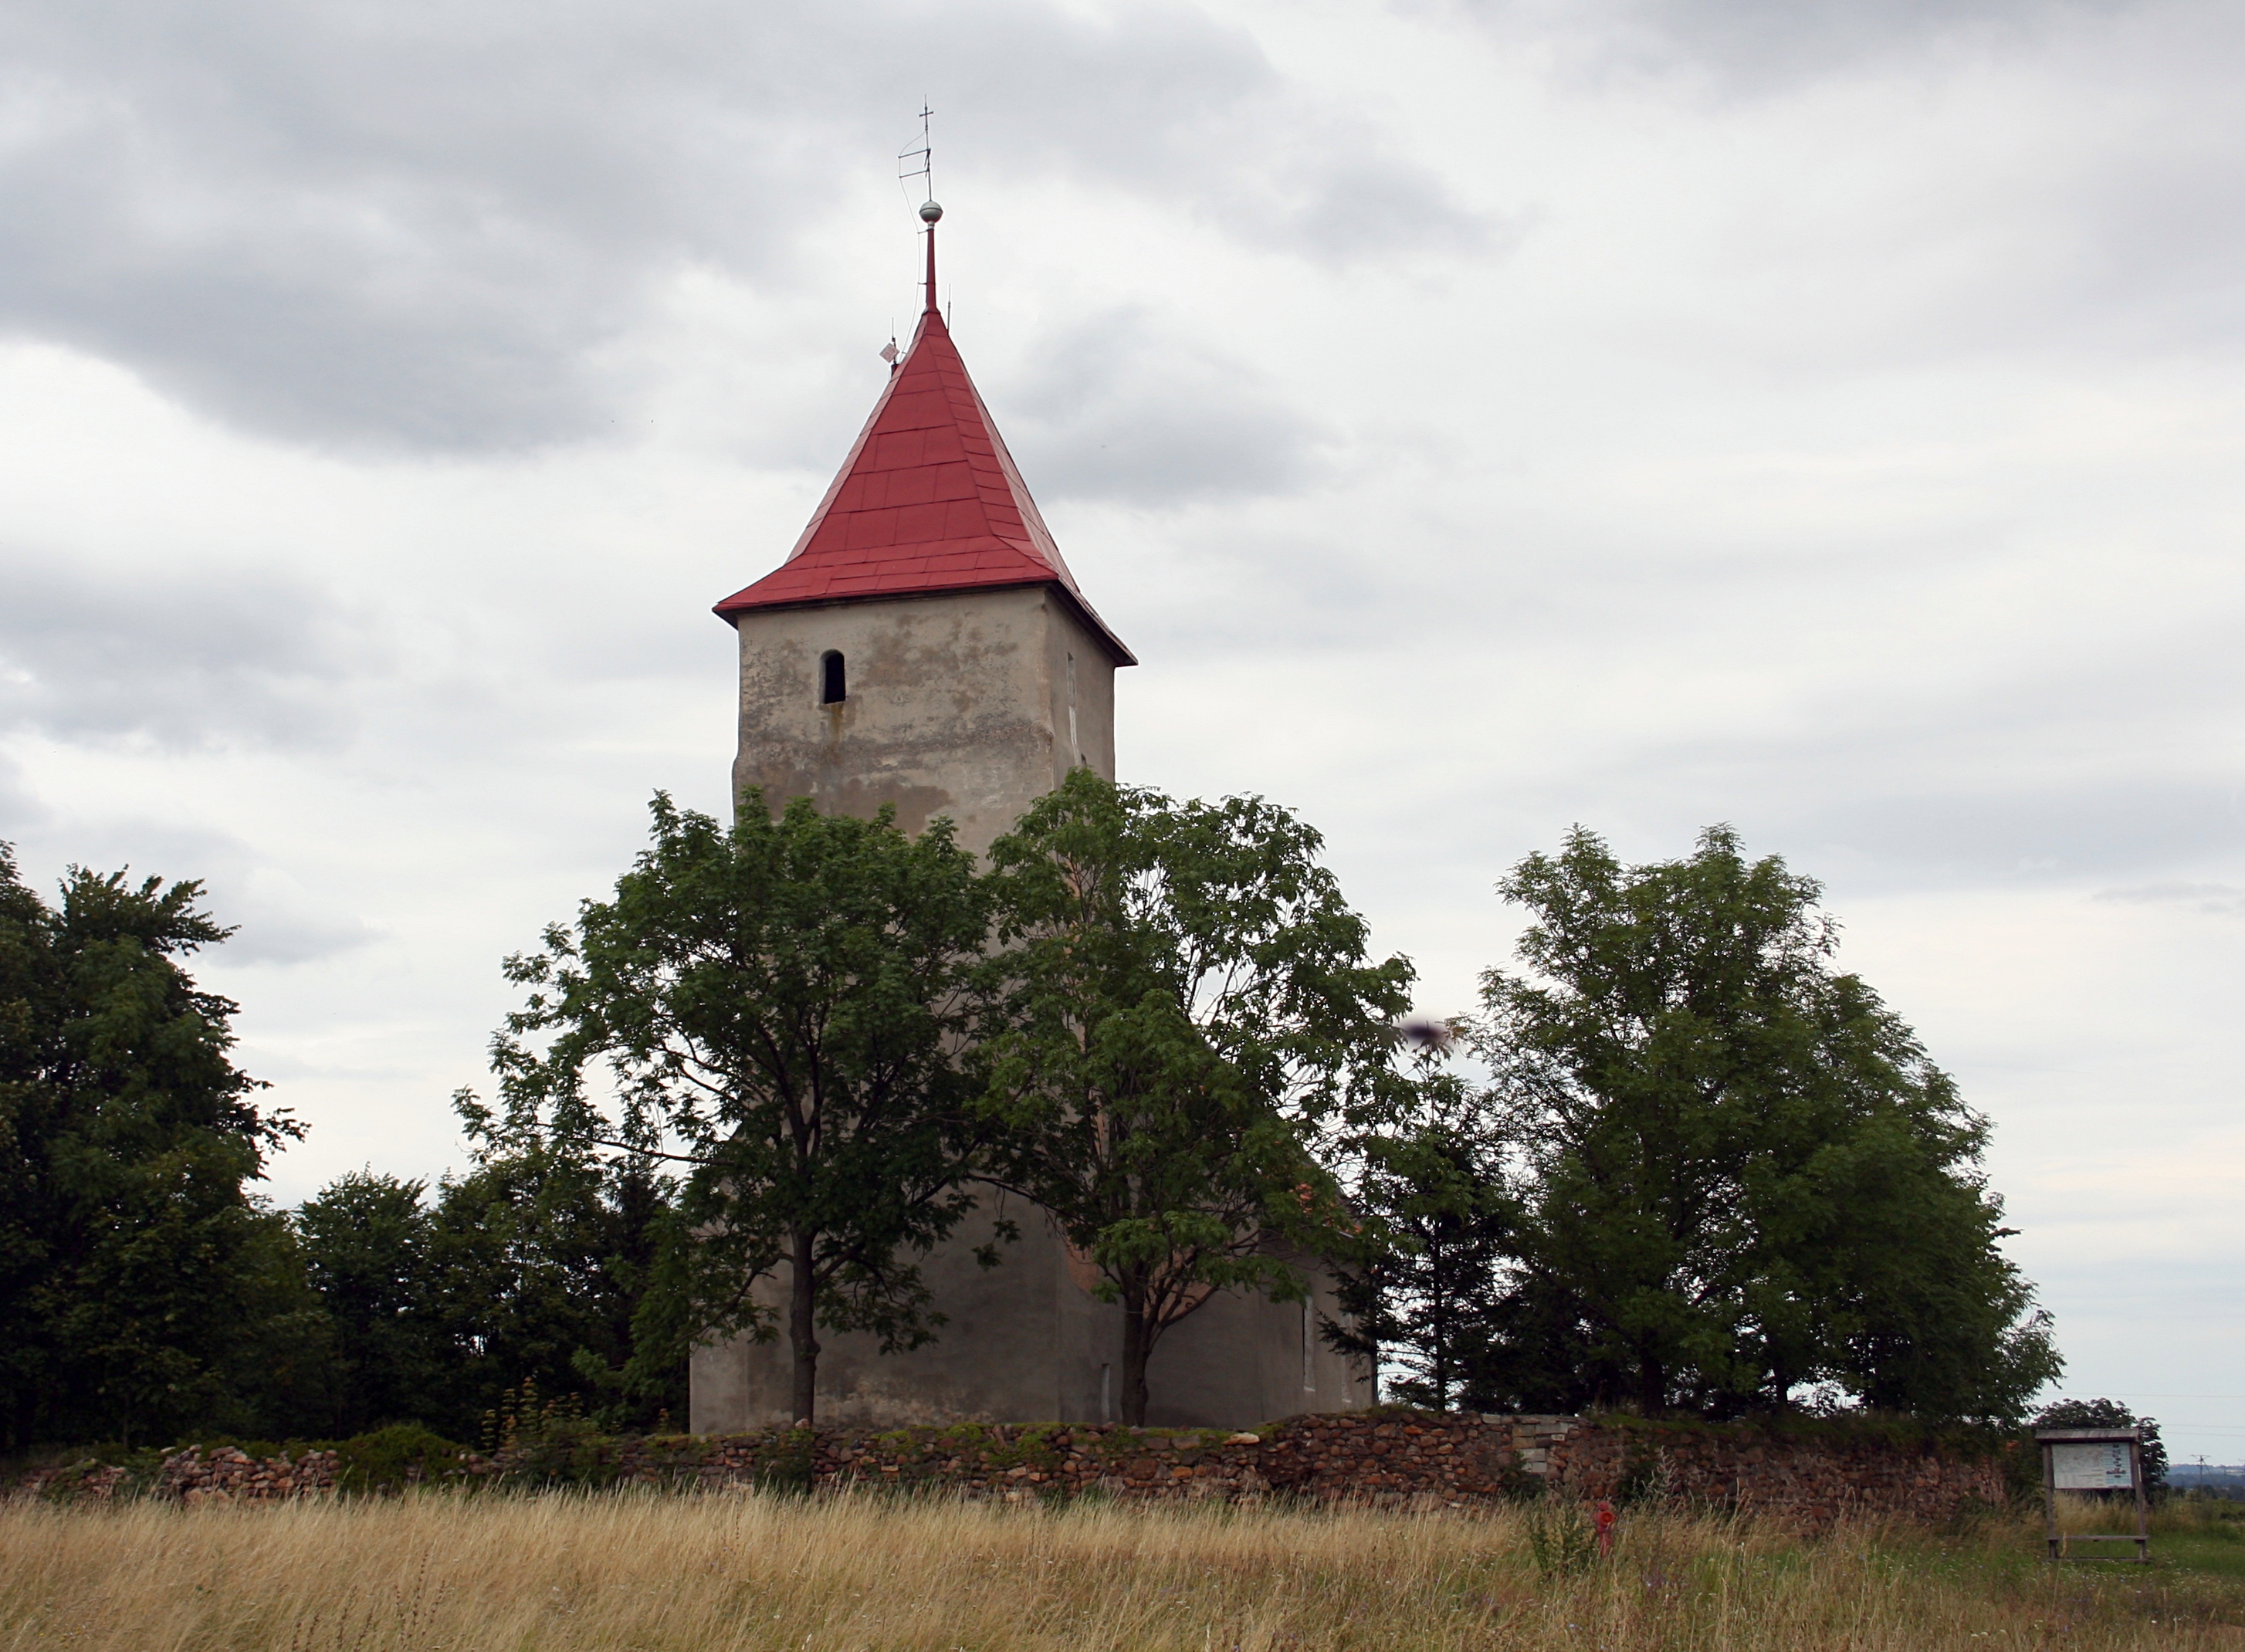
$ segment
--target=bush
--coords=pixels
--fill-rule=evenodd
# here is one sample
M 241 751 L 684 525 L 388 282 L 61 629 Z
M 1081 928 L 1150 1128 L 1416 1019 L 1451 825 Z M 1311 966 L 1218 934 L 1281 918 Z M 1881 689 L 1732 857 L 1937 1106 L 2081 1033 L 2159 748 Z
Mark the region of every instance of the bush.
M 400 1424 L 325 1446 L 337 1452 L 337 1486 L 340 1491 L 356 1493 L 398 1493 L 417 1486 L 439 1483 L 461 1477 L 467 1449 L 417 1424 Z

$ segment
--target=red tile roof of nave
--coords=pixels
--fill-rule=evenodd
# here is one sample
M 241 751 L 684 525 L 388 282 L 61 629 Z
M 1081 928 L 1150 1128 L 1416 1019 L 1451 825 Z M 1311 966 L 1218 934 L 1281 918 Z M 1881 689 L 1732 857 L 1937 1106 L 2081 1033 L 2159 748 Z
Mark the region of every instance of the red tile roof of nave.
M 1122 665 L 1136 660 L 1085 601 L 965 368 L 939 313 L 924 312 L 910 350 L 885 388 L 844 465 L 784 564 L 715 606 L 721 618 L 753 609 L 1023 585 L 1056 585 Z

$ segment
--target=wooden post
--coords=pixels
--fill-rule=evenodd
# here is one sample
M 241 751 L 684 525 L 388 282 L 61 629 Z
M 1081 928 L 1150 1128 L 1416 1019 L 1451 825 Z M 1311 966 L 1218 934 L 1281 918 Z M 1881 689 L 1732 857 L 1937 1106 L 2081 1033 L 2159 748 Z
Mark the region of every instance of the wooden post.
M 2137 1559 L 2143 1564 L 2149 1565 L 2148 1503 L 2142 1463 L 2140 1435 L 2129 1442 L 2131 1473 L 2137 1518 Z

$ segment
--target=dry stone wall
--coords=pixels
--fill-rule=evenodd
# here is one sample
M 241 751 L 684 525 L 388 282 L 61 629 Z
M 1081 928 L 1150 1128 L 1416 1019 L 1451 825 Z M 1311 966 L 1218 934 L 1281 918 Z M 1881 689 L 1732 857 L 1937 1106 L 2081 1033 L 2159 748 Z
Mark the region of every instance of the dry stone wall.
M 159 1486 L 159 1492 L 188 1503 L 270 1500 L 332 1491 L 337 1477 L 338 1454 L 332 1451 L 308 1451 L 292 1460 L 286 1453 L 267 1459 L 256 1459 L 235 1448 L 219 1448 L 206 1458 L 197 1447 L 166 1459 Z
M 892 1431 L 777 1431 L 727 1437 L 566 1438 L 526 1441 L 490 1456 L 466 1454 L 442 1478 L 457 1484 L 648 1485 L 716 1489 L 784 1486 L 821 1492 L 883 1487 L 1017 1502 L 1099 1495 L 1123 1500 L 1256 1502 L 1273 1496 L 1419 1509 L 1465 1506 L 1548 1488 L 1580 1500 L 1661 1496 L 1778 1514 L 1818 1527 L 1855 1514 L 1942 1521 L 1974 1505 L 2000 1505 L 2006 1493 L 2001 1460 L 1920 1441 L 1545 1416 L 1489 1416 L 1390 1412 L 1306 1414 L 1258 1431 L 1231 1433 L 1074 1425 L 982 1425 Z M 190 1504 L 268 1500 L 328 1493 L 337 1485 L 339 1455 L 326 1451 L 257 1460 L 237 1450 L 186 1450 L 166 1459 L 153 1492 Z M 125 1471 L 84 1465 L 31 1478 L 21 1492 L 109 1498 L 123 1482 Z
M 1628 1420 L 1578 1425 L 1551 1447 L 1546 1472 L 1553 1481 L 1587 1499 L 1632 1495 L 1666 1495 L 1726 1507 L 1775 1512 L 1818 1527 L 1850 1516 L 1881 1515 L 1939 1523 L 1975 1506 L 2001 1506 L 2008 1495 L 2004 1459 L 1991 1453 L 1937 1449 L 1930 1443 L 1809 1433 L 1777 1434 L 1749 1426 L 1672 1426 Z
M 206 1456 L 200 1447 L 192 1446 L 165 1458 L 150 1493 L 193 1506 L 207 1502 L 265 1501 L 333 1491 L 337 1480 L 339 1457 L 334 1451 L 307 1451 L 293 1459 L 286 1454 L 259 1460 L 234 1447 L 219 1447 Z M 90 1461 L 32 1473 L 17 1484 L 16 1494 L 64 1500 L 110 1501 L 130 1488 L 131 1472 L 122 1466 Z

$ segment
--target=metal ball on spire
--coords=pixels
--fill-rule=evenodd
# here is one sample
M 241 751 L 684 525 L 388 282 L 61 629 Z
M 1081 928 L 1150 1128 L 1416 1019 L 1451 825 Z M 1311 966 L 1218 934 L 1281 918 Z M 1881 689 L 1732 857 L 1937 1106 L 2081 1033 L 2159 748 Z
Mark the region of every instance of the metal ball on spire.
M 925 104 L 921 112 L 922 141 L 918 149 L 908 149 L 899 153 L 899 181 L 921 179 L 928 194 L 918 213 L 926 227 L 926 272 L 924 315 L 937 317 L 934 228 L 943 215 L 943 208 L 933 197 L 932 139 L 929 124 L 933 111 Z

